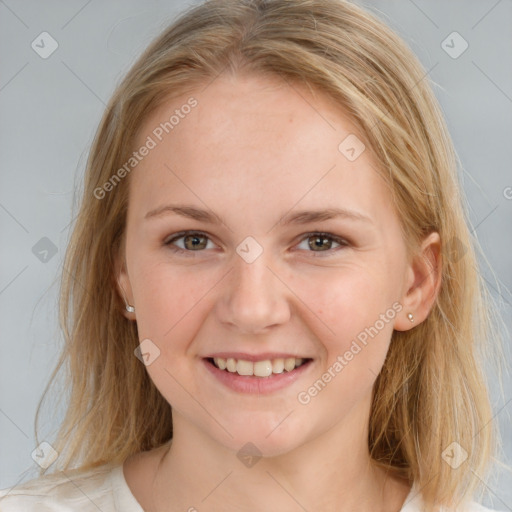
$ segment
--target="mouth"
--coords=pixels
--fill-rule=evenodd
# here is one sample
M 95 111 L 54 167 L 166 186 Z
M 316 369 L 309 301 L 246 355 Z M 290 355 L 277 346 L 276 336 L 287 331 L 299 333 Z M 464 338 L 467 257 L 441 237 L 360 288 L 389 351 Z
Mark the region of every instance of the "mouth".
M 215 357 L 209 357 L 204 360 L 219 370 L 227 373 L 236 374 L 240 376 L 266 378 L 285 373 L 290 373 L 312 361 L 312 358 L 299 358 L 293 357 L 268 359 L 257 361 L 251 361 L 242 359 Z

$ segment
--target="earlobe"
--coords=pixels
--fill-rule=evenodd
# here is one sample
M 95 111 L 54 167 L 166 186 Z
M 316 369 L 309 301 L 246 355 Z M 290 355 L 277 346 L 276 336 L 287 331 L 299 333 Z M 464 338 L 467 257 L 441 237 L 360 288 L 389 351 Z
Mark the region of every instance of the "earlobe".
M 118 266 L 116 270 L 117 278 L 116 280 L 118 289 L 117 290 L 120 295 L 122 299 L 124 304 L 123 315 L 127 318 L 131 320 L 135 320 L 135 308 L 132 301 L 132 292 L 128 276 L 124 266 Z
M 409 268 L 409 278 L 407 282 L 407 289 L 402 299 L 401 303 L 403 307 L 401 314 L 396 319 L 394 329 L 400 331 L 406 331 L 414 327 L 422 322 L 427 318 L 436 299 L 441 285 L 441 246 L 440 237 L 437 232 L 433 232 L 425 238 L 418 253 L 414 257 Z

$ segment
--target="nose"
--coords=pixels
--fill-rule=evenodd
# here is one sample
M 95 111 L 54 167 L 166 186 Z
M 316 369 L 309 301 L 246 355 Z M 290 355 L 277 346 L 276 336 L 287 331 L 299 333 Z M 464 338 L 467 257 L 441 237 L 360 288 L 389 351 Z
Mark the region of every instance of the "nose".
M 234 261 L 234 267 L 228 276 L 219 300 L 217 311 L 220 321 L 243 333 L 256 333 L 265 332 L 268 328 L 280 325 L 288 321 L 290 317 L 290 291 L 278 276 L 264 252 L 254 261 L 250 264 L 236 254 Z

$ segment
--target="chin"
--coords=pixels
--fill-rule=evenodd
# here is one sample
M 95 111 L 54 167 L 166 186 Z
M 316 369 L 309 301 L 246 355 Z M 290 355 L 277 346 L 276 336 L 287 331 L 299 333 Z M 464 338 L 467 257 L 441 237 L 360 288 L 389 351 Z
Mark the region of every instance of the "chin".
M 217 430 L 215 437 L 218 442 L 236 453 L 239 457 L 245 454 L 267 457 L 276 457 L 287 453 L 302 445 L 306 441 L 304 429 L 297 431 L 291 429 L 292 425 L 288 425 L 285 429 L 284 425 L 289 419 L 285 419 L 279 426 L 279 421 L 257 421 L 253 419 L 244 422 L 228 423 L 228 431 L 234 437 L 231 437 L 222 431 L 223 434 L 219 439 Z

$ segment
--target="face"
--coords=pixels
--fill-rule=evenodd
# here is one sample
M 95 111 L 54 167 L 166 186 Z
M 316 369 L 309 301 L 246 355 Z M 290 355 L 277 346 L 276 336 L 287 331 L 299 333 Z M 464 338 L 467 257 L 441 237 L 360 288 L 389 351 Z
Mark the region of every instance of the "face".
M 404 316 L 400 302 L 407 287 L 408 265 L 398 217 L 392 207 L 390 194 L 367 150 L 361 153 L 353 138 L 340 145 L 348 135 L 359 133 L 341 110 L 327 98 L 275 78 L 220 76 L 208 86 L 167 102 L 147 119 L 140 133 L 137 148 L 151 139 L 156 143 L 131 173 L 124 264 L 119 279 L 134 309 L 140 339 L 151 354 L 146 370 L 173 410 L 176 437 L 193 431 L 235 451 L 250 441 L 265 455 L 285 453 L 334 430 L 357 425 L 366 428 L 372 387 L 383 364 L 397 319 Z M 177 111 L 172 128 L 162 134 L 162 126 Z M 309 213 L 336 209 L 338 216 Z M 191 96 L 198 102 L 191 108 L 185 108 Z

